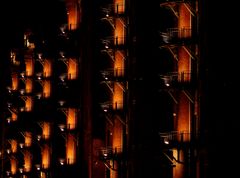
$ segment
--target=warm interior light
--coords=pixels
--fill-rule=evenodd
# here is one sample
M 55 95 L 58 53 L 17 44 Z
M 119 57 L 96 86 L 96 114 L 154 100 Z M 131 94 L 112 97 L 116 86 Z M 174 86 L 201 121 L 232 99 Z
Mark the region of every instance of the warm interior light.
M 17 90 L 18 88 L 18 82 L 19 84 L 18 75 L 15 73 L 13 73 L 12 76 L 12 90 Z
M 32 104 L 33 101 L 31 97 L 29 95 L 26 99 L 25 103 L 25 107 L 26 111 L 31 111 L 32 109 L 33 102 Z
M 78 10 L 78 6 L 77 1 L 73 0 L 67 0 L 66 6 L 67 8 L 68 14 L 67 12 L 68 16 L 68 25 L 70 30 L 75 30 L 78 26 L 80 19 L 80 15 L 81 15 L 79 11 Z
M 48 80 L 44 80 L 43 85 L 43 95 L 45 98 L 49 98 L 51 94 L 51 82 Z
M 189 100 L 184 93 L 180 93 L 178 107 L 177 127 L 177 131 L 180 133 L 185 133 L 179 136 L 179 141 L 188 141 L 190 138 L 188 133 L 190 133 L 190 127 L 191 123 L 190 122 L 191 104 Z
M 76 128 L 77 114 L 77 110 L 74 108 L 69 108 L 68 111 L 67 119 L 67 123 L 68 129 L 70 129 L 71 130 Z
M 74 136 L 70 134 L 67 135 L 66 150 L 66 156 L 67 164 L 74 164 L 76 160 L 76 144 Z
M 121 45 L 125 43 L 125 31 L 124 22 L 120 19 L 116 19 L 116 24 L 115 22 L 116 27 L 114 33 L 114 40 L 115 38 L 114 43 L 116 45 Z
M 45 139 L 49 139 L 51 130 L 50 123 L 48 122 L 43 122 L 42 129 L 42 134 L 44 138 Z
M 32 133 L 30 132 L 26 132 L 24 133 L 25 141 L 25 145 L 26 147 L 30 147 L 32 144 Z
M 114 119 L 114 125 L 112 137 L 113 141 L 112 139 L 112 145 L 113 149 L 118 149 L 116 150 L 114 151 L 119 151 L 121 152 L 123 144 L 123 123 L 121 122 L 121 118 L 118 118 L 121 116 L 116 116 Z
M 113 103 L 113 109 L 122 109 L 123 107 L 123 89 L 121 85 L 122 84 L 116 83 L 114 83 L 114 88 Z
M 26 72 L 26 76 L 32 76 L 33 75 L 33 71 L 34 67 L 33 60 L 31 59 L 25 59 Z
M 77 71 L 78 73 L 77 67 L 78 67 L 76 59 L 72 59 L 70 58 L 68 62 L 68 79 L 70 80 L 78 78 L 77 77 Z
M 26 172 L 30 172 L 32 167 L 31 157 L 32 157 L 30 152 L 29 151 L 25 151 L 24 154 L 24 171 Z
M 115 54 L 114 69 L 114 76 L 120 77 L 124 76 L 124 67 L 125 59 L 124 55 L 125 57 L 125 52 L 123 51 L 117 50 Z
M 25 81 L 26 89 L 27 94 L 28 93 L 32 92 L 33 84 L 31 79 L 26 79 Z
M 47 169 L 49 168 L 50 164 L 50 148 L 46 143 L 43 147 L 42 152 L 42 168 Z
M 114 9 L 115 13 L 121 14 L 125 12 L 125 0 L 114 0 Z
M 12 152 L 15 153 L 17 152 L 17 148 L 18 144 L 16 139 L 15 141 L 14 139 L 10 141 L 11 147 Z
M 44 77 L 50 77 L 52 74 L 52 65 L 51 61 L 46 59 L 43 66 L 43 71 Z

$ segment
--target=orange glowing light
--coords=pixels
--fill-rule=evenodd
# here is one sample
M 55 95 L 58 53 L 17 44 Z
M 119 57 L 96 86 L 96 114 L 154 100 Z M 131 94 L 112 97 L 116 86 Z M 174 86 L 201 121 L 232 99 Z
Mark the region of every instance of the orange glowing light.
M 31 97 L 27 97 L 25 103 L 25 107 L 26 111 L 31 111 L 32 109 L 32 103 L 33 105 L 32 101 L 33 102 Z
M 13 75 L 12 73 L 12 90 L 17 90 L 18 88 L 18 82 L 19 84 L 18 76 L 15 72 Z
M 14 154 L 15 153 L 17 152 L 17 148 L 18 144 L 17 145 L 17 140 L 11 140 L 10 142 L 11 146 L 11 150 Z
M 186 38 L 191 37 L 191 30 L 188 29 L 191 29 L 191 15 L 189 11 L 186 7 L 184 3 L 182 3 L 181 5 L 180 3 L 179 10 L 179 18 L 178 23 L 179 21 L 178 27 L 180 30 L 180 37 L 182 37 Z
M 69 59 L 68 68 L 68 78 L 69 80 L 74 79 L 78 78 L 77 77 L 77 71 L 78 73 L 77 66 L 77 61 L 74 59 Z
M 26 89 L 25 87 L 26 90 L 26 93 L 31 93 L 32 92 L 33 84 L 31 79 L 26 79 L 25 83 L 26 87 L 25 85 Z
M 42 132 L 43 138 L 48 139 L 49 139 L 51 131 L 50 123 L 48 122 L 43 122 L 42 128 Z
M 115 13 L 121 14 L 125 12 L 125 0 L 114 0 L 114 9 Z
M 190 81 L 191 77 L 190 73 L 191 69 L 191 58 L 184 48 L 179 48 L 178 55 L 178 69 L 179 77 L 179 81 L 185 82 Z
M 113 136 L 112 134 L 113 140 L 112 145 L 113 149 L 115 149 L 114 151 L 120 152 L 122 151 L 123 137 L 123 125 L 121 121 L 121 118 L 118 118 L 121 116 L 116 116 L 114 119 Z
M 182 164 L 175 162 L 175 166 L 176 165 L 173 169 L 173 177 L 176 178 L 183 178 L 184 176 L 184 171 L 186 168 L 185 169 L 184 164 Z M 183 158 L 184 154 L 182 150 L 178 150 L 174 149 L 173 152 L 173 154 L 174 158 L 179 159 L 181 159 L 178 161 L 184 162 Z
M 121 45 L 125 43 L 125 30 L 124 21 L 123 23 L 122 19 L 116 19 L 115 25 L 116 27 L 114 33 L 115 45 Z
M 44 63 L 43 69 L 44 77 L 50 77 L 52 74 L 52 65 L 50 61 L 49 60 L 45 60 L 47 61 Z
M 67 128 L 71 130 L 76 128 L 77 115 L 76 110 L 77 109 L 71 108 L 68 109 L 67 124 Z
M 42 151 L 42 166 L 45 170 L 46 169 L 50 167 L 50 147 L 48 145 L 44 145 Z
M 118 83 L 114 83 L 114 87 L 113 102 L 113 109 L 122 109 L 123 107 L 123 95 L 124 93 L 122 84 Z
M 32 158 L 31 160 L 32 156 L 31 153 L 29 151 L 25 151 L 24 154 L 24 171 L 26 172 L 30 172 L 32 167 Z
M 32 144 L 32 133 L 30 132 L 25 132 L 25 136 L 24 134 L 25 140 L 25 145 L 26 147 L 30 147 Z
M 34 67 L 33 60 L 31 59 L 25 59 L 26 72 L 26 76 L 32 76 L 33 75 L 33 71 Z
M 10 162 L 11 164 L 11 172 L 14 176 L 17 172 L 17 160 L 15 158 L 11 158 Z
M 114 70 L 114 76 L 119 76 L 117 77 L 121 76 L 124 76 L 124 57 L 125 55 L 123 51 L 116 51 L 115 55 Z
M 76 160 L 76 146 L 75 137 L 73 135 L 69 134 L 67 136 L 66 151 L 66 159 L 68 164 L 74 164 Z
M 75 0 L 66 0 L 66 4 L 68 16 L 68 25 L 70 30 L 74 30 L 78 27 L 80 20 L 80 12 L 82 12 L 78 10 L 78 6 L 79 6 L 78 2 Z
M 12 120 L 12 121 L 16 121 L 18 117 L 18 116 L 15 112 L 11 112 L 12 118 L 11 116 Z
M 51 93 L 51 82 L 49 80 L 45 80 L 43 84 L 43 96 L 46 98 L 50 97 Z
M 184 93 L 180 93 L 179 100 L 178 111 L 178 115 L 177 130 L 180 134 L 181 133 L 183 134 L 179 136 L 179 139 L 182 141 L 189 141 L 190 137 L 189 132 L 190 134 L 190 112 L 191 114 L 190 104 L 191 104 L 189 100 Z

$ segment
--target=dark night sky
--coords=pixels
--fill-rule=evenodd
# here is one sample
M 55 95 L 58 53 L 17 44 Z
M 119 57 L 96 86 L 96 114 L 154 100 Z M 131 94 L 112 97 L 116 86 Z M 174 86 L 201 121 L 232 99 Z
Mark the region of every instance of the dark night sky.
M 5 25 L 1 25 L 1 31 L 6 35 L 2 35 L 3 41 L 9 44 L 14 43 L 16 37 L 20 33 L 23 28 L 28 27 L 47 28 L 51 29 L 52 26 L 60 24 L 66 19 L 65 13 L 65 8 L 62 0 L 23 0 L 19 1 L 15 0 L 9 0 L 4 3 L 5 4 L 0 6 L 0 22 Z

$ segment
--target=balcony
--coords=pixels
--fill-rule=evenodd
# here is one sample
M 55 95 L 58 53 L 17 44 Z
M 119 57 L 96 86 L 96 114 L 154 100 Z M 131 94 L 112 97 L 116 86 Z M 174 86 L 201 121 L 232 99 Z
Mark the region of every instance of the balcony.
M 122 68 L 117 68 L 113 69 L 115 68 L 109 68 L 111 69 L 102 70 L 101 72 L 103 79 L 103 80 L 110 81 L 123 80 L 124 76 L 124 71 L 126 71 Z
M 122 149 L 120 148 L 104 147 L 100 147 L 102 148 L 99 148 L 98 152 L 98 156 L 99 160 L 100 160 L 104 163 L 105 167 L 109 169 L 110 170 L 116 171 L 118 170 L 118 166 L 116 165 L 121 164 L 119 163 L 123 161 L 122 153 Z
M 102 44 L 103 44 L 105 49 L 112 49 L 119 48 L 123 48 L 123 47 L 126 43 L 126 39 L 125 37 L 111 36 L 112 37 L 107 37 L 103 39 L 102 40 Z
M 106 17 L 116 17 L 120 15 L 123 15 L 125 12 L 125 7 L 123 3 L 118 3 L 114 4 L 110 4 L 106 6 L 101 8 L 102 11 Z
M 163 148 L 177 148 L 188 145 L 196 143 L 199 137 L 199 135 L 198 133 L 194 133 L 196 134 L 186 131 L 172 131 L 168 132 L 161 132 L 159 133 L 160 139 L 160 144 L 161 144 Z
M 196 37 L 195 33 L 193 33 L 192 28 L 188 27 L 183 27 L 185 28 L 169 28 L 165 31 L 167 32 L 160 32 L 161 40 L 164 46 L 164 44 L 166 44 L 170 45 L 171 44 L 185 44 L 192 43 Z
M 101 108 L 102 108 L 105 113 L 116 111 L 122 110 L 123 108 L 123 103 L 121 102 L 114 102 L 116 103 L 110 102 L 103 102 L 105 103 L 100 103 Z
M 181 72 L 170 72 L 166 74 L 160 75 L 161 82 L 160 85 L 161 88 L 165 88 L 182 87 L 188 87 L 193 85 L 195 80 L 195 78 L 194 73 L 193 73 L 190 71 L 185 71 Z
M 102 160 L 108 160 L 113 159 L 115 155 L 114 156 L 114 152 L 113 148 L 109 147 L 103 147 L 105 148 L 100 148 L 99 151 L 99 159 Z

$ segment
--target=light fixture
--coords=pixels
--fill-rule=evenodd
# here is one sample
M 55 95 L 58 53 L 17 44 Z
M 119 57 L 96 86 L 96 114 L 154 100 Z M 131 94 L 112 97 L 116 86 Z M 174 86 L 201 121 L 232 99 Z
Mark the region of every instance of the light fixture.
M 20 92 L 21 96 L 22 95 L 25 93 L 25 89 L 21 89 Z
M 19 172 L 22 173 L 23 173 L 23 168 L 19 168 Z
M 61 166 L 62 164 L 62 167 L 65 163 L 65 159 L 63 158 L 59 158 L 59 162 Z
M 37 140 L 40 141 L 42 136 L 41 135 L 37 135 Z
M 40 164 L 36 164 L 35 166 L 38 171 L 42 169 L 41 168 Z
M 38 53 L 38 59 L 42 59 L 42 53 Z
M 8 149 L 5 151 L 9 154 L 12 152 L 10 151 L 12 150 Z
M 61 100 L 57 102 L 60 104 L 58 105 L 62 106 L 66 103 L 65 102 L 64 100 Z
M 167 144 L 169 144 L 169 141 L 167 137 L 164 138 L 164 143 Z
M 20 148 L 23 148 L 24 147 L 24 143 L 19 143 Z
M 7 119 L 7 123 L 11 123 L 11 118 L 9 116 Z
M 59 127 L 62 132 L 65 130 L 66 126 L 63 124 L 59 124 Z

